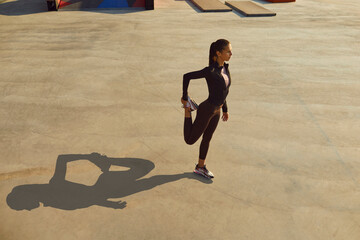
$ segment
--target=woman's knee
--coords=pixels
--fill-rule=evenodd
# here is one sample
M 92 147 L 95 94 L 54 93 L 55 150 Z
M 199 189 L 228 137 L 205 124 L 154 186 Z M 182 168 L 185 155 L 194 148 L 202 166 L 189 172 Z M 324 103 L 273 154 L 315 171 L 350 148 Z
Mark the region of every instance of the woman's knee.
M 189 145 L 193 145 L 196 141 L 196 140 L 188 138 L 184 138 L 185 142 Z

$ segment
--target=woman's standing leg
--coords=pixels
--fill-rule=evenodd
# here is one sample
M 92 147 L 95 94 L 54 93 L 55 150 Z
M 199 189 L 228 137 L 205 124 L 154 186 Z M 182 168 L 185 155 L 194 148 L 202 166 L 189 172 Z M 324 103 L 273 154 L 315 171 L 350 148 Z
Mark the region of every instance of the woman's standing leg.
M 217 127 L 220 117 L 220 111 L 218 110 L 213 116 L 210 121 L 207 127 L 204 132 L 202 140 L 200 147 L 199 156 L 199 160 L 198 167 L 204 167 L 205 165 L 205 161 L 209 147 L 210 141 L 213 135 L 213 134 Z

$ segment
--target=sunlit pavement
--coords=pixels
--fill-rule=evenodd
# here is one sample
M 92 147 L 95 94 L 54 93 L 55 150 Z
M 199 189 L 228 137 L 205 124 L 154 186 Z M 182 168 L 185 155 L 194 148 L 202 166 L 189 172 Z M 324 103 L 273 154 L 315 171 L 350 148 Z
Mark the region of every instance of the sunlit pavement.
M 360 2 L 356 0 L 299 0 L 294 3 L 272 4 L 255 1 L 278 14 L 274 17 L 246 18 L 234 12 L 220 13 L 200 13 L 189 1 L 155 1 L 155 11 L 131 10 L 74 11 L 46 12 L 46 1 L 34 0 L 3 1 L 0 5 L 0 131 L 0 209 L 1 215 L 0 240 L 25 239 L 47 240 L 52 239 L 177 239 L 324 240 L 360 240 L 360 27 Z M 230 65 L 232 83 L 227 101 L 230 115 L 228 123 L 220 122 L 212 140 L 206 165 L 216 175 L 212 182 L 192 174 L 198 155 L 199 142 L 191 146 L 185 144 L 182 134 L 183 114 L 180 101 L 183 73 L 206 67 L 210 43 L 219 38 L 229 39 L 234 50 Z M 195 80 L 190 83 L 189 94 L 199 103 L 207 97 L 206 80 Z

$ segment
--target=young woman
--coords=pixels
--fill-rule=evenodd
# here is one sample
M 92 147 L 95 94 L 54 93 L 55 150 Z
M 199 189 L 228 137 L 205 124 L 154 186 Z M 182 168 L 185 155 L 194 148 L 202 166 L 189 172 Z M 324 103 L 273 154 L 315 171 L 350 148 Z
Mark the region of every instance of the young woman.
M 201 143 L 198 163 L 195 168 L 194 173 L 201 175 L 207 178 L 212 178 L 215 176 L 206 168 L 205 161 L 209 146 L 210 141 L 220 119 L 220 109 L 222 109 L 222 120 L 227 121 L 229 117 L 226 100 L 231 83 L 231 79 L 228 64 L 224 61 L 229 61 L 232 55 L 232 51 L 230 42 L 224 39 L 220 39 L 210 45 L 209 66 L 199 71 L 191 72 L 184 74 L 183 79 L 183 94 L 181 101 L 185 110 L 184 133 L 184 139 L 187 144 L 193 144 L 203 135 Z M 190 98 L 187 91 L 190 80 L 204 78 L 206 79 L 209 92 L 209 97 L 197 107 L 197 106 Z M 196 110 L 197 109 L 196 121 L 192 122 L 191 111 Z

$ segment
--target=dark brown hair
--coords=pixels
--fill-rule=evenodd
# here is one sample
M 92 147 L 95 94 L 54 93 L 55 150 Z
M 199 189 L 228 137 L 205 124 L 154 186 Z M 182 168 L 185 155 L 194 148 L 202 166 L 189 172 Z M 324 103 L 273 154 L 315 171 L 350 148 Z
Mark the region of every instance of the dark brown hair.
M 224 39 L 218 39 L 217 41 L 212 43 L 210 47 L 209 54 L 209 65 L 212 65 L 214 62 L 214 57 L 218 56 L 216 54 L 217 50 L 218 51 L 220 52 L 225 49 L 225 48 L 230 42 L 228 40 Z

